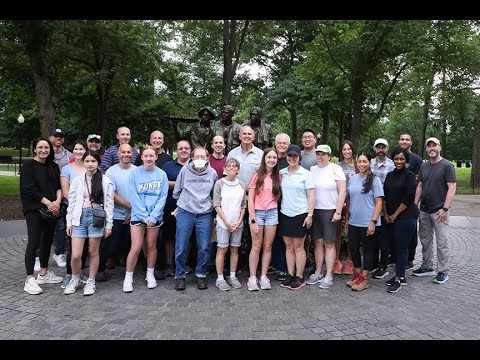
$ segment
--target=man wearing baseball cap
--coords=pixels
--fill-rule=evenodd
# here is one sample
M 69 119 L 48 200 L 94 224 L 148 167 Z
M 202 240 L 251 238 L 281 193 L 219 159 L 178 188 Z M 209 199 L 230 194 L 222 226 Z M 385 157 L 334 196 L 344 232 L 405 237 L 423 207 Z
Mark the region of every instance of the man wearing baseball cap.
M 437 268 L 438 272 L 432 283 L 443 284 L 448 280 L 448 263 L 450 251 L 447 238 L 449 214 L 448 213 L 456 191 L 456 176 L 455 171 L 451 162 L 443 158 L 440 154 L 442 148 L 439 138 L 431 137 L 426 140 L 425 145 L 429 160 L 423 163 L 418 174 L 418 183 L 415 198 L 415 204 L 420 204 L 419 229 L 418 233 L 422 248 L 422 262 L 421 267 L 413 271 L 414 276 L 434 276 L 435 272 L 433 267 L 434 253 L 434 244 L 433 237 L 435 234 L 437 253 Z
M 87 144 L 89 149 L 92 150 L 99 152 L 101 148 L 101 136 L 97 134 L 89 134 L 87 138 Z
M 378 138 L 374 143 L 373 149 L 375 153 L 375 158 L 372 158 L 371 163 L 371 170 L 381 181 L 382 185 L 384 184 L 387 173 L 393 171 L 395 168 L 393 161 L 387 156 L 389 148 L 387 139 L 382 138 Z M 380 220 L 383 225 L 376 229 L 377 235 L 377 242 L 372 265 L 372 269 L 376 269 L 373 273 L 373 278 L 382 279 L 389 274 L 387 269 L 388 263 L 388 258 L 390 254 L 390 247 L 387 241 L 383 241 L 383 235 L 382 230 L 384 222 L 384 217 L 383 212 L 380 215 Z M 380 262 L 379 259 L 379 253 L 380 255 Z

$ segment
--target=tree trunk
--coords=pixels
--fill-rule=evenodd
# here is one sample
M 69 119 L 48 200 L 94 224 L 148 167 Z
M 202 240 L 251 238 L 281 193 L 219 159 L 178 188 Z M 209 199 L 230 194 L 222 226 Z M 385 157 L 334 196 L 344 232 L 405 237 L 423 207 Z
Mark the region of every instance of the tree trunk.
M 480 186 L 480 118 L 478 118 L 475 127 L 474 140 L 472 152 L 472 163 L 470 185 L 473 189 Z
M 423 158 L 423 156 L 425 149 L 424 145 L 426 138 L 425 139 L 427 124 L 428 124 L 429 114 L 431 102 L 432 93 L 432 89 L 434 78 L 434 72 L 429 80 L 424 92 L 424 102 L 420 127 L 419 141 L 417 147 L 417 152 L 416 152 L 419 156 Z
M 345 133 L 344 135 L 345 129 L 345 115 L 343 111 L 342 110 L 339 114 L 338 120 L 339 124 L 338 142 L 339 150 L 339 154 L 341 154 L 341 145 L 343 141 L 345 138 Z
M 233 72 L 233 64 L 232 62 L 234 54 L 236 33 L 236 20 L 224 20 L 223 29 L 223 44 L 224 66 L 223 78 L 222 87 L 222 107 L 227 104 L 231 104 L 231 89 L 233 82 L 234 73 Z
M 295 108 L 291 108 L 289 107 L 287 108 L 290 114 L 291 119 L 292 131 L 291 143 L 294 144 L 298 144 L 297 139 L 298 141 L 297 116 L 297 112 Z
M 52 102 L 49 83 L 48 70 L 42 58 L 45 43 L 47 35 L 41 28 L 42 26 L 41 21 L 27 20 L 24 22 L 26 33 L 25 44 L 31 68 L 34 85 L 36 99 L 39 110 L 39 117 L 41 136 L 48 138 L 50 130 L 56 126 L 55 121 L 55 109 Z
M 331 107 L 327 104 L 321 108 L 322 112 L 323 123 L 322 126 L 322 136 L 321 143 L 324 144 L 328 144 L 329 142 L 330 119 L 331 115 Z
M 361 133 L 361 118 L 363 103 L 363 83 L 360 81 L 355 81 L 352 85 L 352 93 L 353 109 L 353 113 L 351 127 L 351 140 L 357 150 L 358 147 Z

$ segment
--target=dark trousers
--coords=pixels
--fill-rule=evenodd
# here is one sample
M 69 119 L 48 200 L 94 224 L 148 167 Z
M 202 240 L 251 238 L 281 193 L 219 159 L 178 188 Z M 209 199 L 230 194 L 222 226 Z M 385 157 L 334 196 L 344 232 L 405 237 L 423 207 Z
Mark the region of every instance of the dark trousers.
M 25 266 L 27 275 L 34 275 L 34 269 L 36 253 L 36 249 L 39 248 L 39 252 L 40 264 L 42 268 L 48 268 L 48 264 L 56 222 L 50 223 L 42 220 L 40 213 L 37 211 L 32 211 L 25 214 L 27 228 L 28 238 L 27 246 L 25 252 Z
M 417 231 L 419 230 L 417 228 L 418 226 L 416 221 L 414 231 L 409 241 L 408 248 L 408 260 L 409 262 L 413 262 L 415 257 L 417 245 L 418 245 L 418 235 Z
M 372 269 L 380 267 L 383 269 L 387 269 L 388 265 L 388 258 L 390 254 L 390 243 L 384 239 L 384 228 L 386 223 L 384 217 L 381 215 L 380 220 L 382 225 L 379 227 L 377 226 L 375 230 L 375 235 L 376 241 L 374 245 L 374 251 L 373 256 Z
M 109 257 L 129 254 L 128 253 L 131 247 L 130 228 L 130 224 L 124 224 L 124 220 L 113 220 L 112 232 L 110 236 L 106 238 L 102 238 L 100 246 L 100 260 L 99 265 L 98 272 L 104 272 L 105 270 L 106 263 Z
M 409 218 L 405 219 L 401 218 L 397 218 L 393 224 L 387 224 L 384 226 L 385 234 L 385 240 L 390 242 L 394 246 L 395 252 L 396 272 L 396 276 L 401 277 L 405 277 L 405 270 L 408 259 L 408 248 L 410 240 L 416 228 L 417 219 L 413 218 Z
M 285 243 L 279 233 L 278 228 L 272 245 L 272 255 L 271 262 L 272 266 L 279 270 L 283 272 L 287 272 L 286 255 L 286 250 Z M 307 257 L 308 259 L 308 252 Z
M 352 260 L 354 268 L 361 268 L 370 271 L 372 268 L 374 253 L 377 240 L 376 238 L 378 234 L 377 231 L 379 227 L 376 227 L 374 235 L 368 236 L 366 235 L 367 231 L 367 227 L 358 227 L 349 225 L 348 230 L 349 244 L 351 252 Z M 362 263 L 362 256 L 360 248 L 362 248 L 363 256 L 363 266 Z

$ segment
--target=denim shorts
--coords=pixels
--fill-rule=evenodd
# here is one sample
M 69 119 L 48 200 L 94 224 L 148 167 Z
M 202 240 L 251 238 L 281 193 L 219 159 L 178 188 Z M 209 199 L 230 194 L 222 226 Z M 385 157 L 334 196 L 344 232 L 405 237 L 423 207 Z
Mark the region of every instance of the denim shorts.
M 273 209 L 263 210 L 255 210 L 255 219 L 257 224 L 261 226 L 271 226 L 278 225 L 278 209 L 276 208 L 271 208 Z
M 93 208 L 84 208 L 83 207 L 79 226 L 72 225 L 72 238 L 99 238 L 103 237 L 104 231 L 104 227 L 93 227 Z

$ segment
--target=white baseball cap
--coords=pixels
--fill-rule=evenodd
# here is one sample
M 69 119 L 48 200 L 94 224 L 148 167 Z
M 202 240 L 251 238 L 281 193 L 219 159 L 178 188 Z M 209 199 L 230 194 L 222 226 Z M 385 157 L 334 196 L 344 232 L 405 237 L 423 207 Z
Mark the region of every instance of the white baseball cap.
M 389 146 L 387 140 L 382 138 L 378 138 L 374 143 L 374 147 L 378 145 L 378 144 L 382 144 L 388 147 Z

